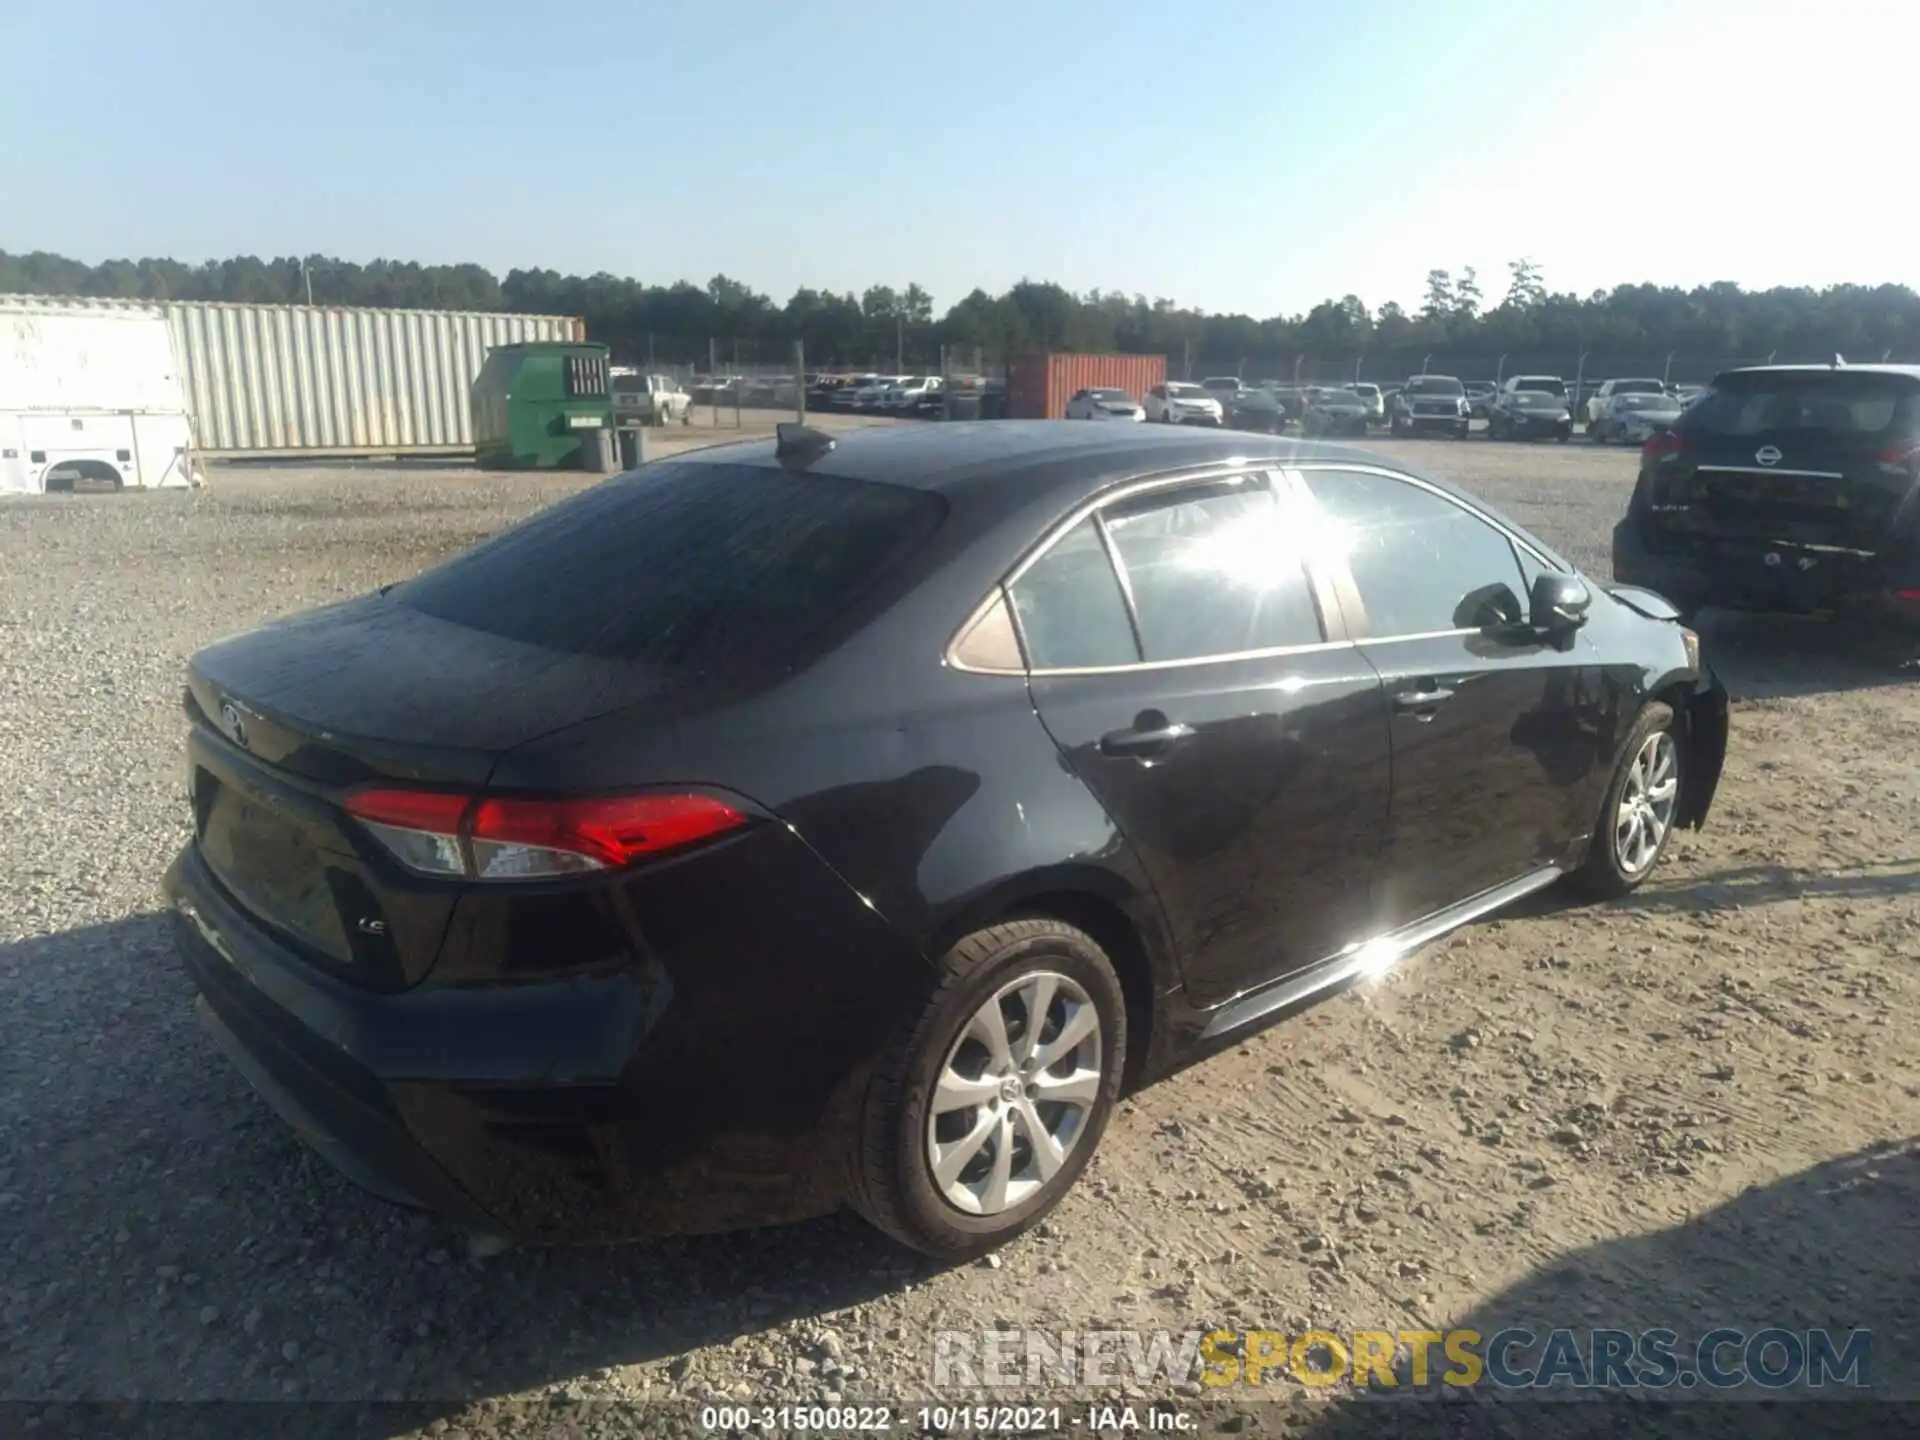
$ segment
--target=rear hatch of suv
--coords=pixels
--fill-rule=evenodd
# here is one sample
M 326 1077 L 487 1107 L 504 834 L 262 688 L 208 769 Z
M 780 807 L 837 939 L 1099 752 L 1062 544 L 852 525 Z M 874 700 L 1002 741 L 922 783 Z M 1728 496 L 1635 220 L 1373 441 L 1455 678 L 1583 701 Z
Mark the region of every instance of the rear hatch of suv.
M 1900 544 L 1912 525 L 1920 420 L 1920 375 L 1838 368 L 1730 371 L 1682 415 L 1669 434 L 1656 436 L 1647 446 L 1633 505 L 1643 537 L 1657 550 L 1707 556 L 1796 548 L 1809 553 L 1871 559 Z

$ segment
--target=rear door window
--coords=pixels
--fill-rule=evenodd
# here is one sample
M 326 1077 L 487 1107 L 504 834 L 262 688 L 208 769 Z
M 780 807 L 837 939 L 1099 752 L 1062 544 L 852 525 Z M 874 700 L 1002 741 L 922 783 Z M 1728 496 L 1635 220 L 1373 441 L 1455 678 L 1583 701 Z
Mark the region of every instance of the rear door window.
M 1689 437 L 1734 439 L 1808 432 L 1825 437 L 1880 437 L 1910 421 L 1914 398 L 1920 391 L 1920 385 L 1896 376 L 1818 372 L 1776 373 L 1727 378 L 1687 412 L 1679 426 Z
M 667 461 L 595 486 L 394 589 L 393 600 L 438 618 L 547 649 L 650 663 L 674 670 L 706 672 L 757 660 L 796 663 L 804 649 L 831 639 L 844 623 L 912 583 L 907 560 L 935 532 L 947 513 L 943 497 L 913 488 L 768 468 Z
M 1146 661 L 1174 661 L 1320 643 L 1325 637 L 1304 568 L 1296 530 L 1284 525 L 1273 492 L 1265 486 L 1242 483 L 1147 497 L 1112 508 L 1103 514 L 1132 595 Z

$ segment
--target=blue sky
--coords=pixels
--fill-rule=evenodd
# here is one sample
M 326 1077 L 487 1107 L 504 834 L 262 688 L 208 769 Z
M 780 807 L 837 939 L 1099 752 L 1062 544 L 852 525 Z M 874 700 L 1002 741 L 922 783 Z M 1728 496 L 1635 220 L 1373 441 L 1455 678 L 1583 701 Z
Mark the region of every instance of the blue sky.
M 1503 290 L 1506 260 L 1530 254 L 1552 288 L 1584 291 L 1623 282 L 1920 283 L 1920 191 L 1911 171 L 1910 66 L 1920 25 L 1898 1 L 1613 0 L 1585 3 L 1192 0 L 1188 3 L 845 5 L 739 2 L 545 7 L 521 1 L 13 0 L 0 4 L 0 249 L 49 249 L 82 258 L 310 253 L 609 271 L 661 282 L 725 272 L 783 300 L 799 285 L 925 284 L 942 310 L 976 284 L 996 291 L 1025 276 L 1267 316 L 1345 293 L 1415 305 L 1428 268 L 1476 266 L 1490 301 Z

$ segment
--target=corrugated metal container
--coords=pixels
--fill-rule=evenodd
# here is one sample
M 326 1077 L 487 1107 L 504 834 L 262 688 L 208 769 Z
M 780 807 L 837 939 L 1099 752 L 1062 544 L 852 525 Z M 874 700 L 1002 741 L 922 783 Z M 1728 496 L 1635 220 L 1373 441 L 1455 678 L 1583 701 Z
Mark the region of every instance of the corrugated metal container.
M 1096 387 L 1123 389 L 1138 403 L 1149 389 L 1166 381 L 1166 357 L 1158 355 L 1090 354 L 1037 352 L 1015 357 L 1008 368 L 1009 416 L 1020 419 L 1064 418 L 1067 401 L 1079 390 Z
M 214 458 L 459 453 L 474 445 L 468 392 L 492 345 L 584 339 L 584 324 L 578 318 L 521 314 L 161 301 L 181 364 L 199 449 Z M 63 306 L 146 309 L 153 303 L 87 297 L 0 297 L 0 307 Z

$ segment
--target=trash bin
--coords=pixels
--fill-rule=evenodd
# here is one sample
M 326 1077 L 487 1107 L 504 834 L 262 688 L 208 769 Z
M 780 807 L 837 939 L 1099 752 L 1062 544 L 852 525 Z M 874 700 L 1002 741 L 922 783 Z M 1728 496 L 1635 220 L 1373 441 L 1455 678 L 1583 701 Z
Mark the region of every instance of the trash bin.
M 982 418 L 982 396 L 976 392 L 953 391 L 946 396 L 945 419 L 956 421 L 974 421 Z
M 1007 415 L 1007 392 L 1003 389 L 988 389 L 981 397 L 980 418 L 990 420 L 1004 419 Z
M 605 426 L 582 433 L 579 454 L 581 470 L 595 474 L 612 474 L 616 468 L 616 456 L 614 432 Z
M 647 440 L 646 431 L 639 427 L 622 426 L 617 432 L 619 465 L 622 472 L 636 468 L 647 461 Z

